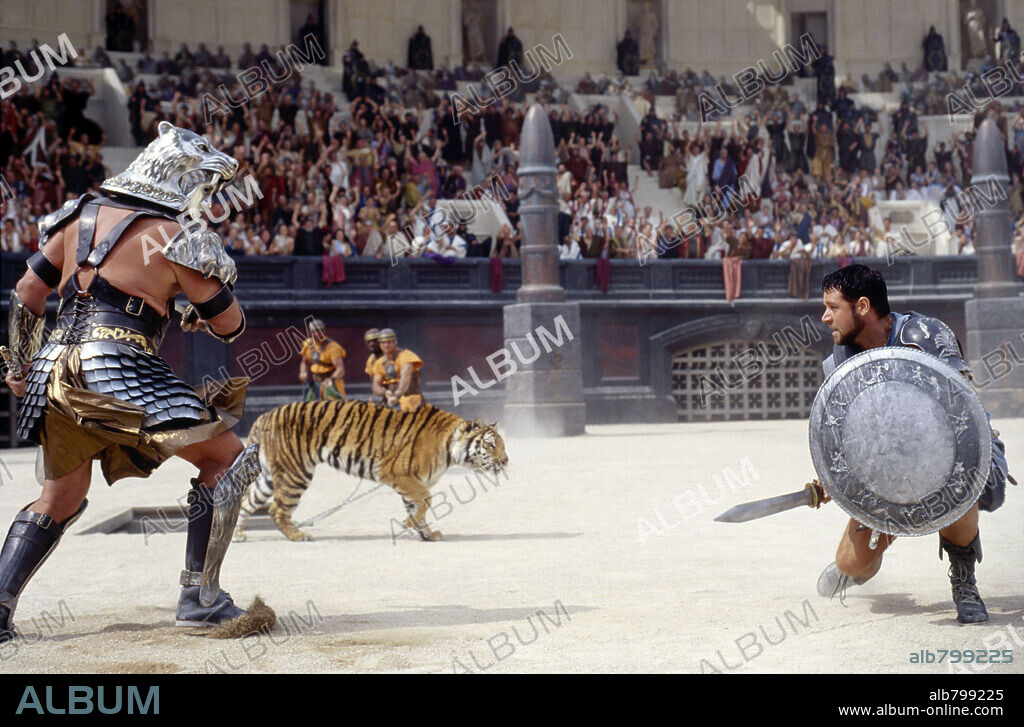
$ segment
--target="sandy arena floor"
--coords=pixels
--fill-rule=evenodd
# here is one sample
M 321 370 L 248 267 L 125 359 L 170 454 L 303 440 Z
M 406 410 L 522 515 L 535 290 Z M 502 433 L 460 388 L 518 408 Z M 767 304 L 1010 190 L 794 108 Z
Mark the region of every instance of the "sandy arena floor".
M 183 565 L 184 534 L 76 534 L 132 506 L 173 504 L 187 489 L 191 466 L 174 459 L 149 480 L 127 480 L 107 489 L 96 467 L 90 508 L 25 590 L 15 619 L 27 639 L 0 648 L 0 672 L 635 672 L 829 672 L 1024 673 L 1024 492 L 1012 487 L 1000 512 L 982 515 L 984 554 L 978 579 L 992 618 L 988 624 L 961 628 L 955 621 L 945 563 L 937 559 L 937 535 L 897 541 L 874 581 L 850 591 L 845 605 L 816 596 L 817 574 L 831 559 L 846 517 L 833 503 L 816 512 L 801 509 L 743 525 L 711 522 L 714 516 L 733 505 L 798 489 L 813 475 L 804 421 L 590 427 L 586 436 L 570 439 L 509 441 L 510 478 L 471 489 L 463 471 L 451 471 L 438 485 L 454 508 L 436 505 L 444 542 L 425 543 L 406 535 L 393 541 L 391 519 L 405 517 L 400 500 L 389 488 L 376 489 L 309 527 L 315 542 L 291 543 L 275 530 L 256 530 L 229 549 L 221 581 L 240 604 L 261 593 L 280 616 L 275 633 L 231 642 L 208 639 L 200 631 L 172 627 L 178 575 Z M 33 449 L 0 452 L 0 528 L 36 496 Z M 298 523 L 341 503 L 358 482 L 322 466 L 296 517 Z M 911 664 L 910 654 L 925 650 L 1008 650 L 1014 663 L 995 665 Z M 1024 419 L 995 422 L 1007 444 L 1011 472 L 1024 481 Z M 737 479 L 721 479 L 727 467 Z

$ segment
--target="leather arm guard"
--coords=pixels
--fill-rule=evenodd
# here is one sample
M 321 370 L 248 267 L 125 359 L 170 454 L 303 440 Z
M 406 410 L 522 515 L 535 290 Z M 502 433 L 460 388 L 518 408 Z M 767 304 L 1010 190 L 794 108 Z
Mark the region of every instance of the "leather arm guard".
M 12 289 L 9 310 L 9 348 L 19 363 L 23 365 L 29 364 L 42 345 L 45 322 L 45 316 L 38 316 L 29 309 L 20 298 L 15 290 Z
M 245 320 L 244 311 L 240 311 L 242 319 L 238 327 L 233 332 L 221 335 L 216 332 L 206 323 L 205 318 L 212 318 L 213 316 L 204 316 L 199 308 L 194 304 L 190 303 L 183 311 L 180 326 L 184 332 L 202 331 L 226 343 L 230 343 L 238 337 L 245 329 Z M 222 291 L 228 290 L 225 285 Z M 199 304 L 200 308 L 206 304 Z M 231 296 L 232 302 L 235 297 Z
M 42 251 L 38 251 L 27 260 L 27 266 L 39 277 L 41 281 L 51 289 L 57 288 L 61 279 L 61 269 L 55 265 L 44 255 Z

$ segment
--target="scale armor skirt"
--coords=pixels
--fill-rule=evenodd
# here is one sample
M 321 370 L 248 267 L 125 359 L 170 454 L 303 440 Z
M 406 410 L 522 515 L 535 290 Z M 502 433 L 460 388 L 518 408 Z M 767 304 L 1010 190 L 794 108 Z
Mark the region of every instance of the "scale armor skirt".
M 132 345 L 112 341 L 98 340 L 75 343 L 48 342 L 38 352 L 26 377 L 26 389 L 19 412 L 18 435 L 42 446 L 37 467 L 37 479 L 55 479 L 70 473 L 91 459 L 99 459 L 108 484 L 124 477 L 145 477 L 185 446 L 207 440 L 233 427 L 242 415 L 248 378 L 239 378 L 207 383 L 196 389 L 181 380 L 159 356 Z

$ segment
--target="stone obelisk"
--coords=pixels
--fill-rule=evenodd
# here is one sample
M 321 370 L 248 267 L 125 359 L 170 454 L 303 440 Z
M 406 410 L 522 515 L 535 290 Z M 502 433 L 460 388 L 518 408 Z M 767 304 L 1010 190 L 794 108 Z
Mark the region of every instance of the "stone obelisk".
M 974 217 L 976 254 L 978 259 L 978 283 L 974 299 L 966 302 L 967 348 L 971 365 L 985 406 L 992 415 L 1001 417 L 1024 416 L 1024 296 L 1024 282 L 1016 276 L 1011 247 L 1011 216 L 1007 199 L 1010 187 L 1003 139 L 994 120 L 986 118 L 978 128 L 974 146 L 972 185 L 987 199 L 996 198 L 997 202 L 977 210 Z
M 585 428 L 585 409 L 582 392 L 580 312 L 578 304 L 566 302 L 566 294 L 559 282 L 557 243 L 557 202 L 555 154 L 551 127 L 543 107 L 535 103 L 526 114 L 523 125 L 518 173 L 522 242 L 521 246 L 522 284 L 517 292 L 516 303 L 504 307 L 504 345 L 518 369 L 506 379 L 506 396 L 503 423 L 509 435 L 546 437 L 582 434 Z

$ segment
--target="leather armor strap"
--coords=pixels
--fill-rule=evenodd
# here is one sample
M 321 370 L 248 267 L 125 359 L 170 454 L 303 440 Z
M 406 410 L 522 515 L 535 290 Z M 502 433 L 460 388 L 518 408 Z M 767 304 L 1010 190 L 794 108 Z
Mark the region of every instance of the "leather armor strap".
M 99 210 L 99 206 L 93 200 L 84 205 L 79 215 L 78 244 L 76 251 L 76 265 L 79 267 L 85 263 L 88 258 L 92 245 L 95 234 L 96 223 Z
M 59 285 L 61 277 L 61 270 L 48 259 L 40 249 L 27 260 L 28 267 L 51 289 L 55 288 Z
M 121 219 L 91 251 L 86 259 L 86 263 L 93 267 L 98 267 L 116 244 L 117 244 L 127 228 L 129 226 L 140 217 L 146 214 L 144 211 L 135 211 Z
M 38 221 L 41 247 L 55 233 L 77 218 L 85 204 L 96 197 L 90 193 L 86 193 L 73 200 L 67 202 L 56 211 L 45 216 Z
M 204 320 L 209 320 L 226 311 L 235 300 L 234 296 L 230 288 L 225 283 L 215 295 L 206 301 L 199 303 L 192 303 L 200 318 Z
M 63 529 L 60 523 L 47 514 L 41 514 L 25 509 L 16 514 L 13 523 L 21 522 L 31 524 L 55 538 L 59 537 L 63 533 Z
M 203 573 L 202 571 L 195 572 L 186 570 L 182 570 L 179 577 L 179 584 L 182 586 L 201 586 Z
M 126 204 L 120 201 L 103 197 L 98 197 L 87 202 L 82 206 L 79 216 L 79 242 L 76 251 L 76 264 L 80 266 L 86 264 L 97 267 L 117 243 L 127 227 L 136 219 L 143 216 L 175 219 L 169 212 L 160 208 Z M 114 225 L 101 242 L 93 249 L 93 242 L 95 235 L 96 220 L 100 208 L 104 206 L 131 210 L 132 214 L 127 216 Z
M 140 331 L 148 336 L 153 336 L 158 332 L 162 332 L 170 316 L 162 316 L 142 298 L 127 294 L 96 274 L 86 291 L 92 299 L 107 306 L 111 312 L 125 313 L 141 321 L 149 329 Z M 73 277 L 65 288 L 59 311 L 62 314 L 68 302 L 78 294 L 77 287 L 72 285 Z

